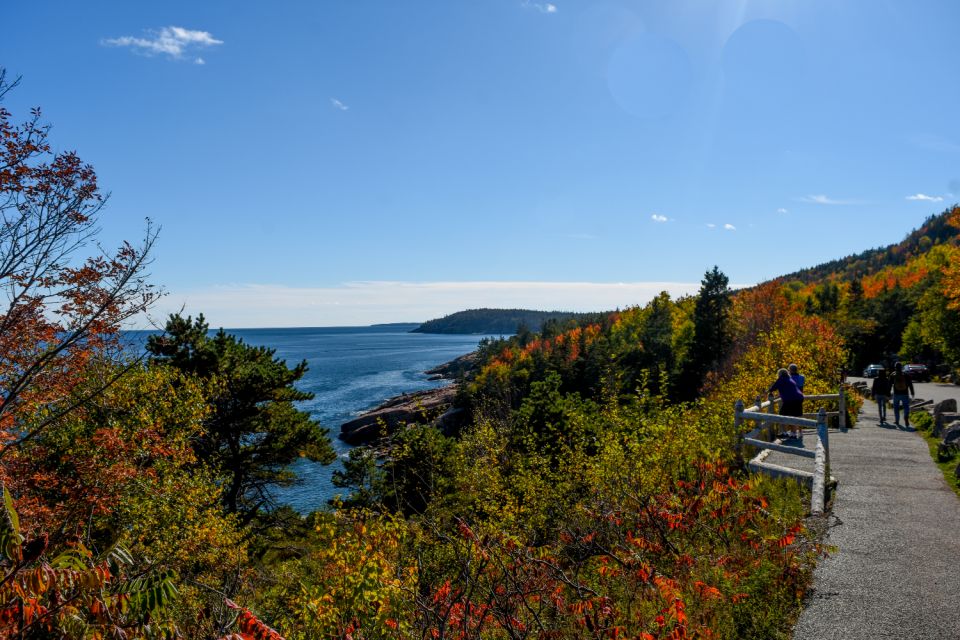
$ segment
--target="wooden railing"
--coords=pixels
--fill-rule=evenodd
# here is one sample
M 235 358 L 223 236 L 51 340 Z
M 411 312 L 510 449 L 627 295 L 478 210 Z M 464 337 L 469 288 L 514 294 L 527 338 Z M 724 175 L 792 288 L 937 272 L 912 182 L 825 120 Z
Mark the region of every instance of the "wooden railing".
M 837 394 L 811 395 L 805 397 L 805 402 L 822 401 L 838 401 L 838 411 L 827 412 L 822 406 L 816 413 L 805 413 L 803 418 L 778 415 L 775 408 L 782 401 L 770 394 L 766 403 L 758 395 L 755 405 L 745 408 L 742 399 L 735 403 L 735 427 L 738 434 L 742 433 L 744 421 L 754 421 L 756 427 L 741 436 L 740 446 L 749 446 L 760 450 L 748 463 L 748 468 L 752 471 L 778 477 L 789 477 L 808 485 L 811 490 L 811 512 L 817 516 L 824 513 L 828 492 L 835 482 L 830 473 L 828 417 L 838 416 L 838 425 L 841 430 L 846 429 L 846 395 L 842 384 Z M 789 427 L 793 430 L 815 429 L 816 443 L 813 449 L 785 445 L 777 437 L 782 426 Z M 785 454 L 814 459 L 814 468 L 813 472 L 778 465 L 765 461 L 773 450 Z M 812 420 L 805 416 L 816 416 Z

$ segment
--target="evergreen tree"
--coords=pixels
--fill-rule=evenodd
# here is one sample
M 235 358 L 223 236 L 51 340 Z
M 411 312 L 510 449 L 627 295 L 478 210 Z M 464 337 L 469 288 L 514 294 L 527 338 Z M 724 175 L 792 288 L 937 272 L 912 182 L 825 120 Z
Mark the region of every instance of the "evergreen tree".
M 193 445 L 199 461 L 214 468 L 222 476 L 224 505 L 227 512 L 240 514 L 241 522 L 247 523 L 259 513 L 272 506 L 271 488 L 293 485 L 297 479 L 287 466 L 300 457 L 323 463 L 331 463 L 336 458 L 326 431 L 305 412 L 297 409 L 294 402 L 312 399 L 313 394 L 297 390 L 294 385 L 308 369 L 305 360 L 290 369 L 284 361 L 274 357 L 275 350 L 245 344 L 242 340 L 221 330 L 211 337 L 202 313 L 196 320 L 175 314 L 168 321 L 165 334 L 148 338 L 147 349 L 155 359 L 208 382 L 211 413 L 205 421 L 205 432 Z
M 693 340 L 683 372 L 681 388 L 677 391 L 683 399 L 691 399 L 696 397 L 707 373 L 718 369 L 728 355 L 732 342 L 732 338 L 729 317 L 732 303 L 728 277 L 716 266 L 710 271 L 706 272 L 699 291 L 694 310 L 694 333 Z
M 664 387 L 675 375 L 675 356 L 673 346 L 674 338 L 673 315 L 673 303 L 666 292 L 662 292 L 644 308 L 644 321 L 639 333 L 639 339 L 642 346 L 642 354 L 638 367 L 646 372 L 648 390 L 656 395 L 667 394 L 670 390 Z M 630 389 L 636 389 L 635 385 Z

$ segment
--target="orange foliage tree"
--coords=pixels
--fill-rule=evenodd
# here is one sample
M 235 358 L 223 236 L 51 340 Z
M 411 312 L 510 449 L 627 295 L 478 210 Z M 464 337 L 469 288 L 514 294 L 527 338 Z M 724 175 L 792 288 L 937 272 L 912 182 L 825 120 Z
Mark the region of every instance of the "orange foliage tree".
M 157 234 L 149 226 L 141 246 L 125 244 L 113 254 L 99 253 L 82 260 L 75 255 L 88 245 L 97 231 L 96 218 L 105 201 L 93 169 L 73 152 L 54 153 L 48 140 L 49 126 L 43 124 L 37 108 L 25 122 L 14 124 L 10 112 L 0 106 L 0 281 L 4 294 L 0 312 L 0 459 L 84 402 L 74 394 L 94 360 L 119 351 L 118 336 L 121 322 L 145 310 L 158 294 L 144 278 L 148 254 Z M 15 86 L 0 69 L 0 99 Z M 109 377 L 87 392 L 95 394 L 110 383 Z
M 124 321 L 145 310 L 159 294 L 146 280 L 147 257 L 157 233 L 148 225 L 142 245 L 125 244 L 112 254 L 96 249 L 91 257 L 81 257 L 97 235 L 96 219 L 105 201 L 93 169 L 73 152 L 54 153 L 48 139 L 49 129 L 36 108 L 24 122 L 15 123 L 10 112 L 0 106 L 0 286 L 4 292 L 0 305 L 0 482 L 5 500 L 0 518 L 0 638 L 57 637 L 142 637 L 166 627 L 151 618 L 175 593 L 169 573 L 143 572 L 124 549 L 111 546 L 100 554 L 84 546 L 67 512 L 81 504 L 89 517 L 117 505 L 116 486 L 131 482 L 138 473 L 128 459 L 134 447 L 153 447 L 152 456 L 169 457 L 163 443 L 118 439 L 116 429 L 97 428 L 91 439 L 77 443 L 86 455 L 50 462 L 72 467 L 75 473 L 66 480 L 58 473 L 45 474 L 38 458 L 24 448 L 65 426 L 65 421 L 81 415 L 91 400 L 101 397 L 130 367 L 117 366 L 124 358 L 119 329 Z M 17 85 L 0 68 L 0 100 Z M 49 497 L 80 490 L 59 501 Z M 21 527 L 18 510 L 28 515 Z
M 960 251 L 955 248 L 952 254 L 952 258 L 943 271 L 943 284 L 944 294 L 948 301 L 948 306 L 952 309 L 960 310 Z M 960 207 L 955 207 L 952 211 L 948 219 L 949 223 L 956 228 L 960 229 Z

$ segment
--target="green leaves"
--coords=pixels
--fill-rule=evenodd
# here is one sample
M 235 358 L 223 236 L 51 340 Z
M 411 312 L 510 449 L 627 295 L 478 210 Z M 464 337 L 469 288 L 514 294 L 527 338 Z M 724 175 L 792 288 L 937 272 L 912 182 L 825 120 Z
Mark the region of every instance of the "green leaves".
M 173 571 L 168 571 L 137 578 L 124 585 L 121 592 L 129 595 L 131 609 L 142 619 L 163 609 L 171 604 L 179 592 L 175 583 L 176 575 Z
M 24 540 L 21 534 L 18 514 L 14 508 L 12 496 L 4 485 L 3 490 L 4 514 L 0 526 L 0 552 L 7 559 L 15 562 L 19 560 L 20 548 Z

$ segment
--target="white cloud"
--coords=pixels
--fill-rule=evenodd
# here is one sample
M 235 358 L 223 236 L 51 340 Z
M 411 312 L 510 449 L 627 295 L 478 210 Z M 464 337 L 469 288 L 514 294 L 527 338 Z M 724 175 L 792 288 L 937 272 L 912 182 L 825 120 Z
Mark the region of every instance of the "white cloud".
M 660 223 L 664 223 L 668 221 L 668 219 L 666 216 L 659 214 L 652 214 L 651 219 L 655 222 Z
M 557 12 L 557 6 L 551 3 L 533 2 L 529 0 L 525 0 L 521 3 L 521 7 L 533 9 L 546 14 L 552 14 Z
M 914 195 L 907 196 L 906 199 L 912 201 L 922 201 L 937 202 L 941 202 L 945 199 L 940 196 L 932 196 L 921 193 L 918 193 Z
M 146 37 L 124 36 L 102 40 L 101 44 L 109 46 L 127 47 L 139 53 L 146 55 L 165 55 L 170 59 L 183 60 L 186 54 L 195 50 L 223 44 L 223 41 L 215 38 L 208 31 L 191 30 L 175 26 L 170 26 L 155 30 L 147 30 Z M 193 60 L 195 64 L 205 64 L 203 58 L 197 57 Z
M 339 100 L 335 98 L 330 99 L 332 105 L 336 108 L 342 111 L 346 111 L 349 110 L 349 106 Z
M 785 214 L 789 213 L 788 209 L 784 208 L 778 208 L 777 211 L 778 214 Z
M 725 223 L 723 227 L 725 230 L 731 231 L 735 231 L 737 227 L 729 223 Z
M 347 326 L 402 321 L 422 321 L 469 308 L 525 308 L 546 310 L 601 311 L 646 303 L 663 290 L 674 296 L 695 294 L 700 286 L 700 282 L 637 282 L 615 283 L 580 282 L 514 282 L 492 281 L 452 282 L 404 282 L 372 281 L 321 287 L 297 287 L 263 284 L 232 284 L 185 291 L 173 291 L 152 311 L 153 318 L 165 318 L 167 313 L 180 311 L 181 306 L 188 315 L 203 312 L 213 327 Z M 731 285 L 736 288 L 749 285 Z
M 799 201 L 815 204 L 824 205 L 847 205 L 860 204 L 860 201 L 848 199 L 835 199 L 822 194 L 817 195 L 810 195 L 799 198 Z
M 706 226 L 711 229 L 715 229 L 716 228 L 716 224 L 712 223 L 706 223 Z

